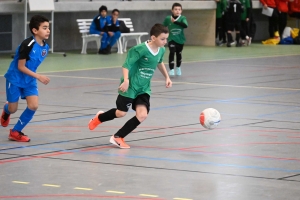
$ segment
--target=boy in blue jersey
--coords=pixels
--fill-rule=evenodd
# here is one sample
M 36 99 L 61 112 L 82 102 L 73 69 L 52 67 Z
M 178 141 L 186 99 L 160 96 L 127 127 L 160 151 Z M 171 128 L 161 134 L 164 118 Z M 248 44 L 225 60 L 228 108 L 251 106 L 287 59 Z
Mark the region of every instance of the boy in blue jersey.
M 99 9 L 99 14 L 96 16 L 94 18 L 91 24 L 90 29 L 90 34 L 98 34 L 102 36 L 101 41 L 101 46 L 98 52 L 100 54 L 108 54 L 107 47 L 109 39 L 108 30 L 108 25 L 107 8 L 106 6 L 102 5 Z
M 121 36 L 119 20 L 118 19 L 120 11 L 118 9 L 114 9 L 111 16 L 108 16 L 108 25 L 107 23 L 108 29 L 108 36 L 109 34 L 108 40 L 108 44 L 106 50 L 109 55 L 111 52 L 111 48 L 117 41 L 120 37 Z
M 26 126 L 33 117 L 38 107 L 38 91 L 36 79 L 46 85 L 50 82 L 49 78 L 43 75 L 37 74 L 36 71 L 39 66 L 48 54 L 49 48 L 48 44 L 45 43 L 45 39 L 48 39 L 50 34 L 49 23 L 48 19 L 40 15 L 36 15 L 31 18 L 29 25 L 30 30 L 33 35 L 23 41 L 17 49 L 13 60 L 6 74 L 4 75 L 6 79 L 6 90 L 7 102 L 4 107 L 1 117 L 1 124 L 4 128 L 8 126 L 10 119 L 10 114 L 17 112 L 19 98 L 27 100 L 27 107 L 21 115 L 16 125 L 10 130 L 9 139 L 14 141 L 23 142 L 29 142 L 30 138 L 22 133 L 22 129 Z

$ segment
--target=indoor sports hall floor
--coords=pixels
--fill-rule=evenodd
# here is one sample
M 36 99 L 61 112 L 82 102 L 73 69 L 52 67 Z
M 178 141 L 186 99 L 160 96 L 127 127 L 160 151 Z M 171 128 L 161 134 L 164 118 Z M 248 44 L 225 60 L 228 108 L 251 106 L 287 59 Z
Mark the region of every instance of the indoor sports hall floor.
M 51 78 L 49 86 L 39 85 L 40 99 L 39 109 L 31 123 L 24 129 L 24 133 L 30 136 L 31 143 L 18 143 L 7 140 L 8 133 L 26 105 L 24 101 L 20 101 L 19 111 L 12 116 L 11 125 L 6 128 L 0 127 L 0 199 L 40 199 L 44 200 L 59 199 L 69 200 L 80 199 L 92 200 L 97 199 L 210 200 L 293 200 L 300 199 L 300 46 L 266 46 L 255 44 L 249 47 L 240 48 L 212 47 L 185 47 L 183 52 L 182 77 L 173 77 L 173 88 L 165 89 L 163 76 L 157 70 L 152 83 L 151 110 L 146 121 L 125 139 L 132 149 L 120 149 L 109 144 L 109 138 L 135 113 L 130 111 L 126 117 L 101 124 L 96 130 L 90 132 L 87 126 L 90 119 L 100 110 L 107 110 L 114 107 L 121 70 L 120 66 L 125 59 L 126 54 L 96 55 L 90 50 L 88 55 L 81 55 L 77 52 L 67 52 L 67 57 L 57 54 L 50 54 L 38 70 Z M 209 107 L 215 108 L 222 114 L 222 121 L 215 130 L 205 130 L 199 123 L 199 115 L 202 110 Z M 0 75 L 4 74 L 11 60 L 8 54 L 1 54 L 0 59 Z M 5 102 L 5 79 L 0 76 L 0 102 L 2 106 Z M 168 51 L 164 57 L 167 62 Z

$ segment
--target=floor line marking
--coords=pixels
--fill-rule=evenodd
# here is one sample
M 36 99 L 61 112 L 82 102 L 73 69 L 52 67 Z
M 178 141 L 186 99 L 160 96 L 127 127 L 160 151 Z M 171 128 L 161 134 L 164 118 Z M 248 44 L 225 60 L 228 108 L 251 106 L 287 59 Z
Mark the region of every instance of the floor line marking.
M 13 183 L 24 184 L 29 184 L 31 182 L 27 182 L 17 181 L 12 181 Z
M 192 200 L 194 199 L 182 198 L 172 198 L 175 200 Z
M 281 57 L 292 56 L 296 56 L 300 55 L 296 53 L 294 54 L 288 54 L 282 55 L 282 54 L 266 56 L 254 56 L 235 58 L 229 58 L 215 59 L 200 60 L 196 61 L 194 60 L 183 62 L 183 64 L 188 63 L 195 63 L 200 62 L 198 63 L 209 62 L 225 61 L 236 60 L 250 59 L 261 58 L 272 58 Z M 106 69 L 111 69 L 120 68 L 120 65 L 116 66 L 107 67 L 89 68 L 78 69 L 55 71 L 39 72 L 42 73 L 51 73 L 68 72 L 85 71 L 95 70 Z M 168 63 L 165 63 L 165 65 L 168 65 Z M 3 73 L 2 77 L 4 75 Z
M 74 189 L 79 190 L 86 190 L 89 191 L 94 189 L 88 188 L 75 187 Z
M 125 192 L 119 191 L 115 191 L 109 190 L 105 192 L 110 193 L 122 194 L 125 194 Z
M 46 184 L 42 184 L 42 186 L 51 187 L 62 187 L 60 185 Z
M 158 195 L 144 194 L 139 194 L 140 196 L 149 197 L 158 197 Z
M 260 89 L 279 90 L 285 90 L 296 91 L 300 91 L 300 88 L 289 88 L 271 87 L 256 86 L 238 85 L 232 85 L 214 84 L 202 83 L 184 82 L 180 82 L 174 81 L 173 84 L 179 84 L 194 85 L 207 86 L 218 87 L 222 87 L 241 88 L 256 89 Z M 87 77 L 71 76 L 53 75 L 48 75 L 47 76 L 53 77 L 68 78 L 81 79 L 85 79 L 104 80 L 120 80 L 117 78 L 107 78 L 91 77 Z M 166 81 L 156 81 L 152 80 L 152 82 L 163 83 Z

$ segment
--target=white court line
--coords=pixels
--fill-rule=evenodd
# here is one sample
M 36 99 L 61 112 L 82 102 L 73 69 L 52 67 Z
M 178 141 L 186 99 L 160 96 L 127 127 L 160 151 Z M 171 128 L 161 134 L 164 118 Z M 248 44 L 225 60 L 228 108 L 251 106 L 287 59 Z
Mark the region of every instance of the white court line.
M 194 63 L 201 62 L 199 63 L 206 62 L 222 61 L 237 60 L 250 59 L 259 58 L 263 58 L 278 57 L 293 56 L 297 56 L 300 54 L 289 54 L 285 55 L 281 55 L 259 56 L 254 56 L 252 57 L 250 56 L 246 58 L 245 57 L 241 58 L 233 58 L 215 59 L 202 60 L 196 61 L 198 60 L 192 61 L 181 62 L 184 64 L 185 63 Z M 120 68 L 122 67 L 121 65 L 119 66 L 104 67 L 92 68 L 77 69 L 69 70 L 52 71 L 44 72 L 39 72 L 42 73 L 51 73 L 66 72 L 85 71 L 92 70 L 109 69 Z M 168 63 L 163 63 L 166 65 L 168 65 Z M 252 65 L 255 66 L 259 66 L 257 65 Z M 264 66 L 266 65 L 261 65 Z
M 173 84 L 177 84 L 194 85 L 204 86 L 219 87 L 225 87 L 236 88 L 255 89 L 259 89 L 276 90 L 295 91 L 300 91 L 300 88 L 288 88 L 270 87 L 251 86 L 234 85 L 230 85 L 214 84 L 201 83 L 185 82 L 173 82 Z M 50 77 L 63 78 L 68 78 L 81 79 L 100 80 L 113 80 L 113 81 L 117 80 L 119 81 L 121 79 L 108 78 L 90 77 L 85 77 L 71 76 L 53 75 L 46 75 Z M 165 81 L 164 81 L 152 81 L 150 82 L 165 83 Z

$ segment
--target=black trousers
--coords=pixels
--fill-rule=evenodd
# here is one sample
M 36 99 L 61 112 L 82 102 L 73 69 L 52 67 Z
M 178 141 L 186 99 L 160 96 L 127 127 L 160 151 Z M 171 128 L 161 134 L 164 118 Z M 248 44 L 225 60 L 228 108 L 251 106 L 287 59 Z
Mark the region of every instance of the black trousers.
M 223 38 L 222 37 L 222 18 L 216 18 L 216 27 L 215 38 L 217 38 L 218 36 L 220 42 Z
M 246 36 L 249 36 L 249 28 L 248 21 L 244 20 L 242 20 L 241 23 L 241 29 L 240 31 L 241 35 L 241 39 L 244 40 L 246 39 Z
M 278 22 L 279 28 L 279 32 L 281 39 L 282 37 L 282 35 L 285 28 L 287 24 L 287 13 L 281 12 L 280 14 L 279 12 L 279 16 L 278 20 L 279 18 L 279 24 Z
M 169 66 L 170 70 L 174 69 L 174 59 L 176 53 L 176 66 L 179 67 L 181 66 L 182 60 L 182 54 L 183 46 L 184 46 L 183 44 L 179 44 L 174 41 L 170 41 L 169 43 L 168 41 L 169 52 L 170 50 L 169 59 Z
M 273 14 L 270 18 L 269 16 L 269 28 L 268 26 L 269 34 L 270 38 L 273 38 L 276 31 L 278 31 L 278 23 L 279 13 L 277 9 L 278 8 L 273 8 L 274 10 L 273 9 Z

